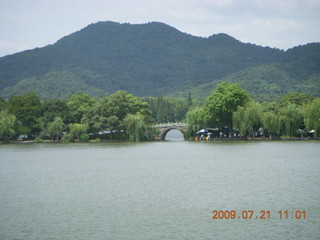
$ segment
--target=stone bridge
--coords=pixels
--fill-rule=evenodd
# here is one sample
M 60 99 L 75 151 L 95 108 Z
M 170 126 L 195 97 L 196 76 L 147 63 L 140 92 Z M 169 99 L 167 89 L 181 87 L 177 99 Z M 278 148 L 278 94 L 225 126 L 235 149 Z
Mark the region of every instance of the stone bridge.
M 169 131 L 174 130 L 179 130 L 185 137 L 186 131 L 187 133 L 188 125 L 185 123 L 161 123 L 163 124 L 158 124 L 153 126 L 159 130 L 159 134 L 156 137 L 157 140 L 165 140 L 166 135 Z

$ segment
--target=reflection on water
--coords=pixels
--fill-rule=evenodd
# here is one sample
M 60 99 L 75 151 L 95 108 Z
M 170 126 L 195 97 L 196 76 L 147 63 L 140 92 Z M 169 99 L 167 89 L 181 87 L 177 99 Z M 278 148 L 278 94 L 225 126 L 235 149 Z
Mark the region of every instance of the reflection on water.
M 172 129 L 174 130 L 170 130 L 167 134 L 165 138 L 166 141 L 183 141 L 185 140 L 183 135 L 182 132 L 181 132 L 178 130 Z
M 37 239 L 158 239 L 318 239 L 320 232 L 319 188 L 320 176 L 320 142 L 315 141 L 267 142 L 173 142 L 75 144 L 0 145 L 0 239 L 22 239 L 26 240 Z M 271 219 L 224 219 L 212 220 L 212 210 L 234 210 L 238 212 L 245 210 L 253 210 L 259 215 L 260 211 L 270 211 Z M 278 211 L 307 211 L 307 219 L 293 219 L 291 214 L 288 219 L 279 219 Z

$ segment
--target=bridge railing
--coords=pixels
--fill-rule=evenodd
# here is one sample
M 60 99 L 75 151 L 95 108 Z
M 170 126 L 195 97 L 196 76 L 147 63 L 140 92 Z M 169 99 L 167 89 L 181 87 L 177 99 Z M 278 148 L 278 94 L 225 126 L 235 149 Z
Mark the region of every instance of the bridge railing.
M 172 123 L 160 123 L 153 125 L 155 128 L 159 128 L 174 127 L 187 127 L 188 125 L 187 123 L 183 123 L 179 122 L 174 123 L 170 122 Z

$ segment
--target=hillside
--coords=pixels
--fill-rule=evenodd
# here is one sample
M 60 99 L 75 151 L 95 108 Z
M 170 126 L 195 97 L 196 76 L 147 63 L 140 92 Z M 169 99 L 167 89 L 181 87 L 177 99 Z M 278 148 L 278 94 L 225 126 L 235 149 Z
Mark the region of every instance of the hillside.
M 235 82 L 240 83 L 242 88 L 249 92 L 256 100 L 275 100 L 275 98 L 279 98 L 284 94 L 291 92 L 301 92 L 316 96 L 320 96 L 320 74 L 319 70 L 320 62 L 319 54 L 320 50 L 320 44 L 307 44 L 307 45 L 294 48 L 287 51 L 278 62 L 269 63 L 246 69 L 229 75 L 223 78 L 214 80 L 209 83 L 200 85 L 190 89 L 188 91 L 184 91 L 174 94 L 178 96 L 186 96 L 189 92 L 195 96 L 204 96 L 200 98 L 208 96 L 218 83 L 225 81 Z
M 79 31 L 64 37 L 52 45 L 22 52 L 0 58 L 0 95 L 6 97 L 31 91 L 36 91 L 44 98 L 63 98 L 70 94 L 79 91 L 87 92 L 93 95 L 107 95 L 120 89 L 125 90 L 139 96 L 173 95 L 178 92 L 183 93 L 191 89 L 195 94 L 207 95 L 215 84 L 224 80 L 228 80 L 241 83 L 243 88 L 256 96 L 263 94 L 279 94 L 295 90 L 315 95 L 319 94 L 320 64 L 320 44 L 316 43 L 298 47 L 285 51 L 243 43 L 226 34 L 215 34 L 208 38 L 197 37 L 183 33 L 172 27 L 162 23 L 154 22 L 143 24 L 123 24 L 112 22 L 100 22 L 90 25 Z

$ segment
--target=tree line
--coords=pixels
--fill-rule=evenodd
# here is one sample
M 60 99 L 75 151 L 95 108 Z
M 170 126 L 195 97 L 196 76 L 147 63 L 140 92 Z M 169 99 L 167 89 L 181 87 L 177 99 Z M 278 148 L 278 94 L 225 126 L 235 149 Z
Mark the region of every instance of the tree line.
M 13 96 L 6 100 L 0 97 L 0 139 L 5 142 L 13 140 L 22 135 L 27 138 L 38 141 L 45 139 L 68 142 L 74 141 L 105 140 L 126 140 L 137 141 L 152 140 L 157 133 L 153 123 L 186 121 L 188 125 L 188 131 L 186 135 L 190 138 L 194 137 L 196 132 L 203 128 L 214 129 L 223 129 L 228 136 L 240 135 L 245 138 L 257 136 L 257 132 L 265 137 L 278 138 L 282 136 L 290 137 L 304 137 L 311 131 L 315 137 L 319 137 L 320 131 L 320 98 L 301 93 L 291 93 L 284 96 L 280 101 L 259 103 L 254 101 L 247 92 L 240 88 L 239 84 L 227 82 L 220 83 L 204 102 L 200 102 L 196 99 L 192 99 L 189 93 L 188 98 L 157 97 L 139 98 L 125 91 L 118 91 L 108 96 L 94 97 L 84 93 L 71 94 L 66 100 L 57 99 L 42 101 L 37 94 L 31 92 L 24 95 Z
M 216 86 L 216 88 L 205 101 L 203 105 L 195 107 L 188 112 L 186 117 L 189 125 L 188 136 L 194 136 L 197 130 L 203 128 L 213 128 L 226 129 L 229 137 L 233 137 L 235 131 L 243 137 L 254 137 L 258 134 L 266 137 L 277 138 L 284 136 L 289 138 L 306 136 L 310 131 L 316 137 L 320 137 L 320 98 L 313 97 L 307 94 L 294 92 L 286 95 L 278 102 L 265 102 L 261 103 L 253 101 L 247 92 L 240 88 L 240 85 L 236 83 L 224 82 Z
M 84 93 L 78 93 L 70 95 L 66 100 L 57 99 L 42 101 L 36 93 L 30 92 L 24 95 L 13 96 L 6 100 L 0 97 L 0 137 L 4 142 L 17 138 L 20 134 L 29 139 L 40 141 L 45 138 L 57 141 L 61 140 L 65 142 L 78 141 L 87 141 L 91 139 L 130 140 L 134 141 L 151 140 L 156 133 L 156 129 L 151 126 L 157 122 L 180 121 L 184 118 L 188 109 L 191 99 L 178 98 L 158 97 L 152 97 L 141 99 L 125 91 L 118 91 L 108 96 L 94 97 Z

